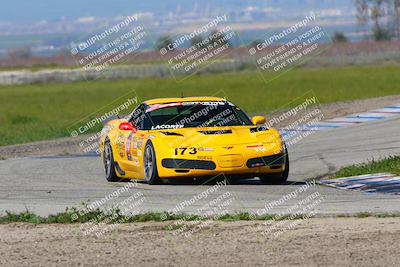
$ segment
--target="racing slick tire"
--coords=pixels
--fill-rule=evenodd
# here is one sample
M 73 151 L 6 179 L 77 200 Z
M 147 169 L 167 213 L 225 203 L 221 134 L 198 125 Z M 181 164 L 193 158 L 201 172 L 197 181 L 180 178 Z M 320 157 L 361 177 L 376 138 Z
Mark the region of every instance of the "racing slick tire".
M 144 161 L 143 168 L 144 166 L 144 177 L 147 183 L 151 185 L 159 184 L 161 183 L 160 179 L 158 175 L 156 160 L 156 156 L 155 152 L 154 147 L 151 141 L 148 141 L 145 147 L 143 159 Z
M 263 185 L 280 184 L 285 184 L 288 178 L 289 174 L 289 156 L 287 150 L 285 150 L 286 158 L 286 162 L 284 171 L 280 173 L 276 174 L 271 174 L 263 175 L 259 177 L 261 182 Z
M 115 169 L 115 164 L 113 156 L 112 148 L 109 140 L 108 140 L 105 142 L 103 155 L 103 161 L 105 170 L 105 174 L 107 181 L 112 182 L 116 182 L 120 181 L 120 179 L 117 175 Z

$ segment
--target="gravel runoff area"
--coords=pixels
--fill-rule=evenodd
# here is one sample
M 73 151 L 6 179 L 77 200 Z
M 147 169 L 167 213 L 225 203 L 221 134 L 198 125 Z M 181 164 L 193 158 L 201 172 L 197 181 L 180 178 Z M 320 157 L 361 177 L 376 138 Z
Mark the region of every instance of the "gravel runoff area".
M 165 228 L 172 222 L 153 222 L 119 225 L 102 236 L 89 235 L 85 236 L 77 224 L 73 225 L 37 225 L 21 223 L 4 224 L 0 226 L 0 266 L 55 266 L 59 265 L 78 266 L 216 266 L 386 266 L 400 266 L 400 243 L 397 239 L 400 235 L 400 218 L 318 218 L 302 221 L 277 236 L 270 234 L 264 235 L 265 231 L 273 222 L 250 221 L 228 222 L 212 222 L 190 237 L 185 237 Z
M 85 135 L 83 136 L 79 136 L 74 138 L 70 137 L 24 144 L 7 146 L 0 147 L 0 160 L 2 159 L 23 157 L 42 156 L 53 156 L 83 154 L 79 147 L 79 143 L 87 139 L 90 135 Z M 393 96 L 390 96 L 353 101 L 349 101 L 329 104 L 320 106 L 320 107 L 325 119 L 329 119 L 359 112 L 364 112 L 369 110 L 383 107 L 388 105 L 400 103 L 400 95 Z M 284 121 L 288 125 L 298 118 L 294 117 Z M 278 124 L 277 127 L 282 127 L 287 126 Z M 279 116 L 278 112 L 272 116 Z

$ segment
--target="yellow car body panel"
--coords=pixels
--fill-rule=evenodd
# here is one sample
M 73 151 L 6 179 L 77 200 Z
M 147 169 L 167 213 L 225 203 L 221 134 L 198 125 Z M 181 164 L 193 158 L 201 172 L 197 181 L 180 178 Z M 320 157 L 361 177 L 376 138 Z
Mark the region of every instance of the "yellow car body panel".
M 154 147 L 158 174 L 159 178 L 180 178 L 191 177 L 225 175 L 251 175 L 275 173 L 283 173 L 285 166 L 285 161 L 279 160 L 280 164 L 276 164 L 272 166 L 257 166 L 257 162 L 249 168 L 249 160 L 270 156 L 285 157 L 284 145 L 278 131 L 274 129 L 270 129 L 263 131 L 251 132 L 251 129 L 256 129 L 255 125 L 186 128 L 176 129 L 144 130 L 130 131 L 118 129 L 120 124 L 129 121 L 126 119 L 116 119 L 108 122 L 101 131 L 100 144 L 101 157 L 104 158 L 104 144 L 108 140 L 111 145 L 114 159 L 118 166 L 116 173 L 120 178 L 144 180 L 144 151 L 147 142 L 152 142 Z M 144 102 L 147 106 L 179 102 L 226 101 L 225 99 L 212 97 L 189 97 L 187 98 L 175 98 L 148 100 Z M 184 162 L 195 161 L 212 162 L 216 165 L 214 169 L 181 168 L 165 167 L 166 162 Z

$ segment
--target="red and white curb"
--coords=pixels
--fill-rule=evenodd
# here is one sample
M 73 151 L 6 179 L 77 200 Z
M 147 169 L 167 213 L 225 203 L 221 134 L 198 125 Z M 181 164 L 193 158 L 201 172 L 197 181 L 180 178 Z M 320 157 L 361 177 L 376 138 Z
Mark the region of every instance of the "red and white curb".
M 370 174 L 358 176 L 338 178 L 339 179 L 324 180 L 318 181 L 318 183 L 324 185 L 340 189 L 357 191 L 369 193 L 380 193 L 393 194 L 400 195 L 400 176 L 395 175 L 390 173 L 379 173 L 375 174 Z

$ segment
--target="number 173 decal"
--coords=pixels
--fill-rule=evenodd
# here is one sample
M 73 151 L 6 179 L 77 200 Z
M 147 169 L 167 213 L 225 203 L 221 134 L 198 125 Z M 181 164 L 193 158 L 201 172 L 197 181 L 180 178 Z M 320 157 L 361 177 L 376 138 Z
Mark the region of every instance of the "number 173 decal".
M 192 154 L 192 155 L 197 154 L 197 149 L 194 147 L 191 147 L 187 148 L 175 148 L 175 155 L 184 155 L 185 153 Z

